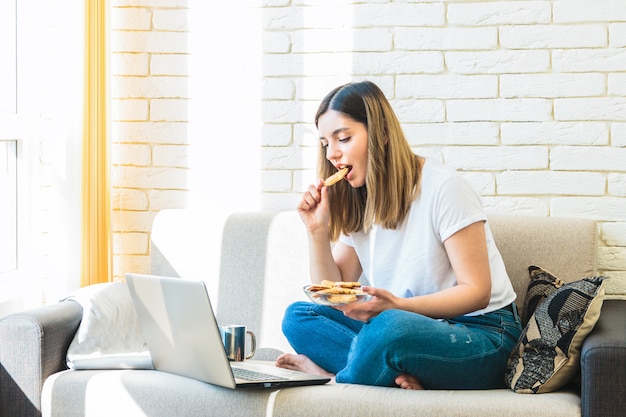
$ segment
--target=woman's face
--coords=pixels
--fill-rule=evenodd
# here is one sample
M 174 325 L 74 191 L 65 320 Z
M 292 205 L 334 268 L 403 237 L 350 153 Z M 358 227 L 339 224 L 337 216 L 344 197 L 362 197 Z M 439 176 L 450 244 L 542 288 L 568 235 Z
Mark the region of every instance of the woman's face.
M 362 187 L 365 183 L 367 173 L 368 143 L 368 135 L 366 126 L 362 123 L 356 121 L 334 110 L 329 110 L 318 118 L 318 128 L 320 135 L 320 139 L 326 150 L 326 158 L 338 169 L 348 166 L 350 170 L 345 178 L 353 188 Z

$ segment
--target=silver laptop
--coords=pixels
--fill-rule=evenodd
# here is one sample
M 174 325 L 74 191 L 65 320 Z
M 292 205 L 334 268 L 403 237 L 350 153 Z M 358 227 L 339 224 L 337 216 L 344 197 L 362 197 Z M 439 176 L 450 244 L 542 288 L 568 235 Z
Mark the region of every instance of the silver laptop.
M 155 369 L 192 378 L 216 385 L 229 388 L 262 388 L 322 384 L 329 382 L 328 378 L 280 368 L 266 362 L 249 360 L 242 362 L 229 362 L 221 338 L 218 326 L 204 282 L 197 280 L 192 280 L 127 273 L 126 278 L 129 289 L 147 344 Z

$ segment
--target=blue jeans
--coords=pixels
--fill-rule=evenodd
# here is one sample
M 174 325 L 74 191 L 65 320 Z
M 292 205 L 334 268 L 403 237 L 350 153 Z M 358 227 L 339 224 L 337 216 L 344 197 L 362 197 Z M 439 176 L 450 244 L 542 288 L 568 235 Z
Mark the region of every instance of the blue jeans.
M 307 302 L 295 302 L 287 308 L 282 326 L 284 334 L 296 352 L 307 356 L 324 369 L 336 375 L 336 382 L 383 386 L 395 386 L 395 378 L 401 374 L 414 375 L 426 389 L 489 389 L 505 387 L 504 379 L 508 356 L 516 344 L 522 330 L 518 313 L 505 308 L 479 316 L 462 316 L 447 320 L 437 320 L 418 314 L 400 310 L 386 310 L 366 323 L 347 318 L 340 310 Z

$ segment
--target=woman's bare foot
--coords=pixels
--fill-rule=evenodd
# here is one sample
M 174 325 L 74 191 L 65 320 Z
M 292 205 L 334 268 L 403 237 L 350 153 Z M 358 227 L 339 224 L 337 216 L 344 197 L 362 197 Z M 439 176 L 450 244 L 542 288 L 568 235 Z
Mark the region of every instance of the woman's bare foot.
M 294 370 L 316 375 L 331 377 L 335 376 L 322 368 L 305 355 L 299 354 L 293 354 L 285 353 L 278 357 L 276 361 L 276 366 L 282 368 Z
M 411 390 L 424 390 L 424 388 L 416 377 L 408 374 L 402 374 L 395 379 L 395 383 L 400 387 L 404 389 Z
M 294 370 L 311 374 L 329 377 L 334 380 L 334 374 L 331 373 L 322 368 L 305 355 L 299 354 L 293 354 L 285 353 L 278 357 L 276 361 L 276 366 L 282 368 Z M 402 374 L 395 379 L 395 383 L 401 388 L 409 390 L 423 390 L 424 388 L 416 377 L 408 374 Z

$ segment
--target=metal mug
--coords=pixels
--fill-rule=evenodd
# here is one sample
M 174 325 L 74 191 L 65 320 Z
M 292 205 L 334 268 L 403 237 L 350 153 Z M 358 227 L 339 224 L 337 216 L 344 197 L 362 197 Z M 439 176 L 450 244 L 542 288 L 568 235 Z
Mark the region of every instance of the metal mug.
M 232 361 L 242 361 L 252 358 L 256 350 L 256 339 L 255 335 L 252 331 L 248 331 L 245 325 L 224 325 L 219 327 L 220 333 L 228 359 Z M 246 334 L 250 335 L 251 343 L 250 353 L 246 356 L 245 352 L 246 352 L 245 346 Z

